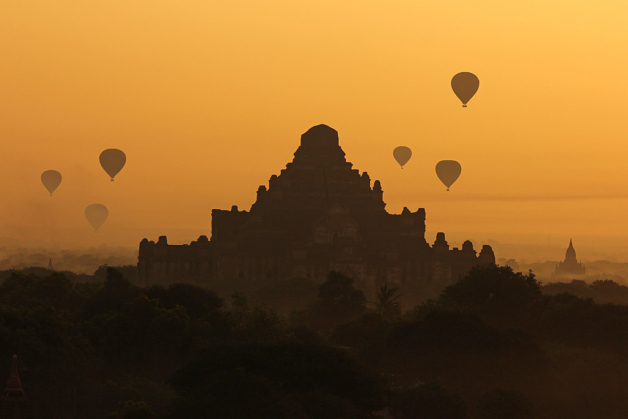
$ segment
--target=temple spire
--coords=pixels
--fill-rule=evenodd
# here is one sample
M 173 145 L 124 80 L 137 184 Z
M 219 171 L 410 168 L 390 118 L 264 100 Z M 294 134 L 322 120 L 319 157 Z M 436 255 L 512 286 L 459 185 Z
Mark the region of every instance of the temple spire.
M 14 354 L 11 372 L 7 384 L 7 386 L 0 400 L 0 419 L 31 419 L 31 411 L 30 406 L 22 387 L 18 372 L 17 356 Z
M 573 241 L 571 238 L 570 241 L 569 246 L 566 252 L 564 261 L 559 263 L 555 271 L 552 275 L 552 279 L 574 279 L 583 278 L 586 274 L 586 270 L 583 264 L 577 261 L 575 248 L 573 246 Z
M 576 260 L 576 252 L 573 246 L 572 240 L 570 237 L 570 241 L 569 246 L 566 252 L 566 261 L 570 260 L 575 262 Z
M 21 382 L 19 378 L 17 362 L 17 355 L 14 355 L 13 358 L 12 370 L 9 378 L 7 384 L 6 391 L 18 391 L 22 390 Z

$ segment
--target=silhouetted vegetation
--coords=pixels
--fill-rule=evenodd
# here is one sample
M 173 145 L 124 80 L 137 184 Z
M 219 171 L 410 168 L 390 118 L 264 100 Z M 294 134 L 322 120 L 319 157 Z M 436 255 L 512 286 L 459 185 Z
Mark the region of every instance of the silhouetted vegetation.
M 466 404 L 460 395 L 451 393 L 438 382 L 429 382 L 431 383 L 419 384 L 413 387 L 407 388 L 391 389 L 389 398 L 390 410 L 395 418 L 404 419 L 418 418 L 429 419 L 467 419 L 468 417 Z
M 326 281 L 318 287 L 318 299 L 311 304 L 306 310 L 299 312 L 295 312 L 292 317 L 294 322 L 307 325 L 317 331 L 328 332 L 335 326 L 355 319 L 366 311 L 366 305 L 367 301 L 363 292 L 354 288 L 353 279 L 346 276 L 341 273 L 332 271 L 328 276 Z
M 505 418 L 514 419 L 526 419 L 533 417 L 533 410 L 532 405 L 526 397 L 519 393 L 511 391 L 504 391 L 499 389 L 495 389 L 488 392 L 480 398 L 477 405 L 478 415 L 480 419 L 501 419 Z
M 119 246 L 108 246 L 103 244 L 98 247 L 64 249 L 40 247 L 0 246 L 0 281 L 9 276 L 2 271 L 19 271 L 26 270 L 30 273 L 40 272 L 52 264 L 53 269 L 63 273 L 70 277 L 79 277 L 81 281 L 86 281 L 102 266 L 112 266 L 121 267 L 125 276 L 133 281 L 137 276 L 137 248 L 131 248 Z M 99 280 L 104 280 L 104 267 L 100 269 Z
M 628 305 L 628 286 L 622 285 L 612 280 L 596 280 L 590 284 L 582 280 L 574 280 L 569 283 L 556 282 L 547 284 L 542 287 L 543 292 L 550 294 L 568 293 L 581 298 L 592 298 L 596 303 L 603 304 L 611 303 L 609 304 Z
M 468 276 L 445 289 L 439 297 L 402 312 L 396 301 L 403 291 L 382 283 L 372 309 L 348 276 L 332 271 L 320 286 L 305 280 L 284 281 L 246 294 L 222 295 L 188 284 L 139 288 L 116 269 L 104 268 L 104 282 L 76 282 L 60 273 L 13 272 L 0 286 L 0 354 L 8 377 L 11 355 L 18 353 L 22 383 L 39 418 L 72 417 L 74 410 L 83 418 L 171 419 L 218 418 L 372 418 L 377 417 L 437 419 L 547 418 L 622 417 L 628 408 L 626 394 L 628 339 L 628 306 L 596 303 L 585 291 L 611 297 L 613 289 L 623 289 L 614 283 L 540 285 L 533 274 L 515 273 L 511 268 L 492 265 L 473 269 Z
M 198 357 L 175 375 L 170 382 L 183 396 L 174 402 L 169 418 L 197 418 L 206 417 L 207 412 L 215 412 L 215 417 L 236 418 L 321 418 L 368 418 L 371 412 L 383 408 L 383 382 L 360 366 L 349 356 L 342 351 L 325 346 L 300 343 L 295 337 L 284 342 L 255 344 L 232 347 L 214 347 L 201 352 Z

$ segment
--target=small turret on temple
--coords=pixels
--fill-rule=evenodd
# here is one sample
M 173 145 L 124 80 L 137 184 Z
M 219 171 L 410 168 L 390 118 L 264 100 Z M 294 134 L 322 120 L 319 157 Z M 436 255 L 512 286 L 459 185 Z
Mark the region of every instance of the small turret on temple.
M 17 356 L 14 354 L 12 368 L 5 391 L 0 399 L 0 419 L 32 419 L 30 406 L 23 389 L 19 378 L 18 369 Z
M 576 256 L 576 252 L 573 246 L 572 239 L 570 239 L 569 247 L 566 252 L 565 260 L 557 265 L 555 272 L 552 275 L 552 279 L 579 279 L 583 278 L 586 274 L 586 270 L 584 265 L 578 262 Z

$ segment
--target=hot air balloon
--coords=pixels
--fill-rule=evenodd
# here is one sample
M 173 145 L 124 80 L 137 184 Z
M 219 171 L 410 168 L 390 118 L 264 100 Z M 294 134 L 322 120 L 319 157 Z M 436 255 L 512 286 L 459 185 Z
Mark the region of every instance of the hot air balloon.
M 467 107 L 468 101 L 474 96 L 477 91 L 479 87 L 479 81 L 478 77 L 473 74 L 469 72 L 462 72 L 457 74 L 452 78 L 451 83 L 452 88 L 457 97 L 462 101 L 463 107 Z
M 400 147 L 395 148 L 393 152 L 393 155 L 395 159 L 400 165 L 402 169 L 404 165 L 408 162 L 412 155 L 412 152 L 410 148 L 404 146 L 400 146 Z
M 41 180 L 43 184 L 50 194 L 51 197 L 54 192 L 60 184 L 62 180 L 62 175 L 58 171 L 52 170 L 48 170 L 43 172 L 41 176 Z
M 85 210 L 85 216 L 96 232 L 106 220 L 108 216 L 108 210 L 105 205 L 99 204 L 92 204 L 87 206 Z
M 461 173 L 461 165 L 457 161 L 451 160 L 444 160 L 437 163 L 436 167 L 436 171 L 437 175 L 443 184 L 447 187 L 448 192 L 452 184 L 457 180 Z
M 115 149 L 107 149 L 101 153 L 99 158 L 101 165 L 103 168 L 111 178 L 112 182 L 119 171 L 123 168 L 126 162 L 126 155 L 121 150 Z

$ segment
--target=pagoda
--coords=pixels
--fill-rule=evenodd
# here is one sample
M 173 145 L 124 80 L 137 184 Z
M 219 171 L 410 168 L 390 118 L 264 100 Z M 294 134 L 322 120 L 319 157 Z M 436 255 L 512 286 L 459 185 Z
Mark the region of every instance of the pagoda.
M 18 373 L 17 356 L 14 354 L 12 368 L 10 376 L 8 380 L 7 386 L 0 400 L 0 419 L 32 419 L 30 406 L 20 381 Z
M 555 272 L 552 275 L 552 279 L 580 279 L 586 275 L 586 271 L 585 266 L 581 263 L 579 263 L 576 257 L 576 252 L 573 246 L 572 240 L 570 239 L 569 247 L 566 252 L 565 260 L 557 265 Z
M 495 259 L 491 246 L 485 246 L 478 256 L 471 242 L 465 242 L 462 249 L 449 249 L 444 233 L 439 233 L 433 247 L 425 239 L 426 215 L 424 207 L 412 211 L 405 207 L 400 214 L 390 214 L 383 199 L 384 190 L 379 180 L 372 180 L 368 173 L 355 169 L 340 146 L 338 132 L 327 125 L 316 125 L 303 134 L 293 159 L 278 175 L 273 174 L 266 185 L 259 185 L 255 201 L 247 212 L 234 206 L 229 210 L 212 209 L 211 239 L 204 235 L 190 244 L 171 245 L 163 235 L 155 242 L 143 239 L 139 247 L 138 273 L 141 286 L 162 285 L 183 281 L 211 286 L 222 281 L 236 281 L 254 286 L 294 278 L 305 278 L 322 283 L 330 271 L 342 272 L 355 280 L 356 286 L 364 291 L 369 299 L 373 297 L 379 286 L 385 283 L 404 288 L 406 296 L 412 288 L 440 290 L 468 272 L 474 265 L 494 263 Z

